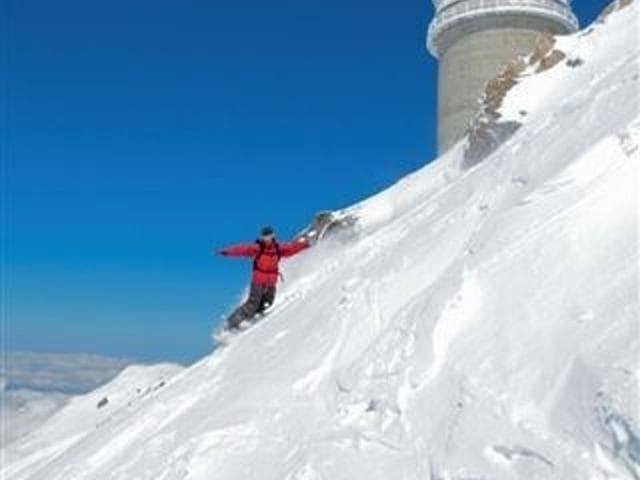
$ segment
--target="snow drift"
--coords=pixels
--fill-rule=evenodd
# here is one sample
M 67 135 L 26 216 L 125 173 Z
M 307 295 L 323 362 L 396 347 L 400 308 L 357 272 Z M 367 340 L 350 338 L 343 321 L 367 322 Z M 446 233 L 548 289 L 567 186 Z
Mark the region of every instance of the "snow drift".
M 557 48 L 582 62 L 577 66 L 561 62 L 546 71 L 523 78 L 504 98 L 500 110 L 505 120 L 514 116 L 523 124 L 508 141 L 472 169 L 463 168 L 463 145 L 383 192 L 341 213 L 357 219 L 351 237 L 332 236 L 285 266 L 287 279 L 272 315 L 219 350 L 122 408 L 80 406 L 82 396 L 34 433 L 4 450 L 3 475 L 10 480 L 175 480 L 339 480 L 640 479 L 640 452 L 638 400 L 638 169 L 640 136 L 638 6 L 632 3 L 588 30 L 557 40 Z M 119 379 L 105 389 L 120 392 Z

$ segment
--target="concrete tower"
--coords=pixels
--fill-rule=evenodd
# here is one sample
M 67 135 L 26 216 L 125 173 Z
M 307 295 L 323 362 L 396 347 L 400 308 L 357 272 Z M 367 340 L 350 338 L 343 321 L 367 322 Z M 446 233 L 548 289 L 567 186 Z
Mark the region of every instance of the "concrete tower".
M 579 24 L 569 5 L 570 0 L 433 0 L 436 12 L 429 28 L 427 45 L 430 52 L 439 59 L 438 98 L 438 150 L 443 153 L 463 136 L 470 121 L 478 109 L 478 100 L 486 84 L 510 61 L 519 56 L 531 52 L 538 34 L 547 31 L 555 34 L 575 31 Z

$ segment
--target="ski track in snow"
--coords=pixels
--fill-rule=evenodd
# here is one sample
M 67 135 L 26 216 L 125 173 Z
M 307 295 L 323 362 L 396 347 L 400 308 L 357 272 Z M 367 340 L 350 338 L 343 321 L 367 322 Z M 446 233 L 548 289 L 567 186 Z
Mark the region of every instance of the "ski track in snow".
M 472 480 L 623 480 L 640 478 L 640 415 L 637 408 L 640 348 L 638 317 L 638 175 L 640 132 L 638 6 L 636 1 L 590 31 L 558 39 L 557 48 L 584 63 L 573 68 L 562 63 L 542 74 L 530 75 L 509 93 L 502 108 L 503 119 L 520 118 L 519 110 L 527 110 L 527 122 L 487 160 L 464 171 L 460 144 L 435 162 L 344 212 L 359 219 L 350 236 L 330 238 L 284 265 L 285 281 L 270 315 L 185 371 L 168 366 L 129 370 L 98 391 L 76 399 L 36 431 L 2 450 L 2 478 L 17 480 Z M 110 403 L 98 410 L 96 403 L 107 397 Z
M 463 276 L 463 283 L 459 292 L 447 305 L 435 326 L 433 336 L 433 361 L 423 380 L 422 378 L 415 388 L 422 389 L 439 374 L 446 360 L 448 347 L 456 337 L 471 323 L 481 306 L 482 296 L 481 288 L 476 279 L 473 272 L 465 272 Z

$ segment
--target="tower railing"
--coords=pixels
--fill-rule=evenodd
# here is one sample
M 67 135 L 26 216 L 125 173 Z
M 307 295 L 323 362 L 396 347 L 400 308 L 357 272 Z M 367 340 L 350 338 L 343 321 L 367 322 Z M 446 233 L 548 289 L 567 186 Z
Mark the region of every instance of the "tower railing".
M 567 3 L 561 0 L 457 0 L 445 5 L 442 9 L 438 9 L 429 27 L 427 44 L 429 51 L 437 57 L 436 39 L 439 33 L 457 21 L 486 15 L 505 14 L 523 14 L 534 15 L 554 20 L 564 25 L 568 31 L 575 31 L 578 27 L 578 22 Z

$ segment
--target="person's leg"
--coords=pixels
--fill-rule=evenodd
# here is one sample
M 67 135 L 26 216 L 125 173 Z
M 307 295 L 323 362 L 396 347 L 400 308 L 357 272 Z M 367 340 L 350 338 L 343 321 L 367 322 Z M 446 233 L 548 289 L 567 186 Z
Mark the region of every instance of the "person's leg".
M 259 310 L 258 309 L 257 313 L 262 313 L 271 306 L 272 306 L 275 300 L 276 291 L 276 287 L 265 287 L 264 293 L 263 293 Z
M 262 304 L 262 300 L 264 293 L 264 288 L 258 285 L 252 284 L 251 287 L 248 299 L 241 306 L 237 308 L 227 321 L 227 328 L 232 329 L 238 328 L 243 321 L 251 319 L 259 310 Z

